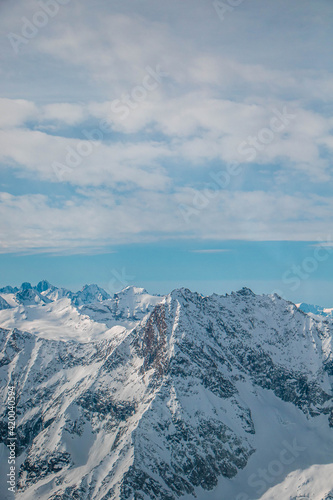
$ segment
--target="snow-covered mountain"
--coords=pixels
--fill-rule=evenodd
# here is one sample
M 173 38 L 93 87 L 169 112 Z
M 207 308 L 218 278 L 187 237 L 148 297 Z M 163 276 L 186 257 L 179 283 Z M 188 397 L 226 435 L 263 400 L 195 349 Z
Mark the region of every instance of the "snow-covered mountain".
M 81 313 L 88 315 L 92 319 L 98 322 L 102 322 L 110 327 L 117 325 L 123 326 L 127 328 L 132 328 L 150 312 L 151 312 L 156 305 L 164 299 L 160 296 L 151 295 L 143 288 L 139 288 L 130 286 L 117 293 L 111 298 L 98 303 L 94 302 L 87 304 L 81 308 Z
M 6 287 L 0 297 L 0 325 L 5 328 L 16 328 L 31 332 L 49 339 L 62 340 L 74 339 L 84 341 L 88 341 L 111 335 L 120 329 L 130 329 L 137 325 L 154 307 L 164 297 L 150 295 L 142 288 L 128 287 L 111 297 L 106 291 L 96 285 L 85 285 L 79 292 L 73 292 L 64 288 L 58 288 L 44 280 L 33 286 L 29 283 L 23 283 L 20 288 Z
M 101 302 L 110 298 L 110 295 L 97 285 L 85 285 L 82 290 L 76 293 L 71 295 L 70 297 L 73 303 L 78 306 L 95 302 Z
M 305 314 L 293 304 L 276 296 L 257 296 L 246 288 L 226 296 L 213 295 L 206 297 L 185 289 L 176 290 L 164 297 L 150 296 L 144 289 L 128 288 L 111 298 L 103 299 L 98 290 L 91 304 L 77 304 L 66 296 L 48 303 L 16 304 L 15 293 L 1 294 L 12 308 L 0 312 L 0 364 L 1 396 L 5 401 L 7 384 L 15 384 L 18 403 L 19 488 L 16 500 L 91 500 L 177 500 L 256 500 L 329 499 L 333 489 L 333 412 L 332 391 L 333 369 L 332 339 L 333 321 Z M 78 318 L 76 339 L 64 313 L 61 317 L 59 305 L 78 317 L 86 317 L 90 330 L 82 334 Z M 60 340 L 60 329 L 44 334 L 48 319 L 53 325 L 57 314 L 66 340 Z M 20 315 L 28 318 L 20 320 L 21 331 L 8 324 Z M 1 425 L 1 439 L 6 440 L 6 425 Z M 3 458 L 8 451 L 0 444 Z M 46 294 L 48 289 L 36 292 Z
M 324 308 L 320 306 L 306 303 L 299 303 L 301 304 L 296 304 L 303 312 L 308 313 L 314 314 L 316 315 L 329 317 L 333 317 L 333 308 Z
M 288 475 L 282 483 L 269 489 L 260 500 L 280 500 L 286 498 L 286 491 L 289 499 L 304 500 L 315 499 L 326 500 L 333 500 L 333 490 L 331 488 L 333 473 L 333 464 L 316 464 L 305 470 L 299 471 L 300 470 L 294 471 Z

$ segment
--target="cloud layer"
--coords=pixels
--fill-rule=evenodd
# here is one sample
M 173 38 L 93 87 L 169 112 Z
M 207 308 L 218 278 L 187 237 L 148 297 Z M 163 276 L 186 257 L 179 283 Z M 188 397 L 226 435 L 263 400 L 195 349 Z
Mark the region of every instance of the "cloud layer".
M 37 2 L 30 1 L 2 4 L 3 45 L 2 96 L 0 100 L 0 165 L 5 179 L 1 187 L 2 227 L 1 251 L 62 251 L 168 238 L 279 240 L 315 240 L 321 237 L 332 220 L 332 174 L 333 124 L 328 103 L 333 98 L 333 74 L 328 46 L 332 40 L 332 11 L 329 1 L 296 1 L 292 4 L 282 0 L 264 5 L 258 1 L 240 4 L 221 19 L 212 2 L 185 1 L 180 5 L 174 1 L 159 7 L 149 0 L 139 7 L 130 2 L 97 3 L 67 1 Z

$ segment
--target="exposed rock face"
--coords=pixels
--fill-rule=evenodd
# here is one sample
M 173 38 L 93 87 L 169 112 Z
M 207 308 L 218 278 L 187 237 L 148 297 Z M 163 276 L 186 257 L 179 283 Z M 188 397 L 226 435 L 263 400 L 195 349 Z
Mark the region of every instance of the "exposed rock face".
M 50 290 L 54 290 L 55 288 L 54 286 L 50 284 L 47 280 L 42 280 L 36 285 L 35 289 L 40 293 Z
M 81 305 L 88 304 L 92 302 L 100 302 L 110 298 L 110 295 L 101 288 L 96 285 L 85 285 L 80 291 L 73 294 L 69 294 L 72 301 L 75 305 Z
M 180 497 L 203 499 L 221 483 L 237 477 L 258 451 L 257 429 L 253 416 L 260 394 L 269 393 L 274 400 L 310 422 L 320 418 L 327 431 L 333 425 L 332 382 L 333 370 L 332 345 L 332 322 L 309 317 L 292 304 L 274 296 L 256 296 L 248 288 L 227 296 L 204 297 L 181 288 L 160 300 L 135 328 L 101 341 L 88 342 L 48 340 L 29 333 L 1 329 L 1 380 L 16 386 L 18 403 L 18 446 L 21 457 L 18 499 L 64 500 L 149 499 L 175 500 Z M 5 440 L 5 428 L 1 428 L 1 437 Z M 2 388 L 3 400 L 6 393 Z
M 51 300 L 44 296 L 36 290 L 35 289 L 26 287 L 27 288 L 23 288 L 16 293 L 15 297 L 18 303 L 22 304 L 29 305 L 40 303 L 49 303 L 52 301 Z

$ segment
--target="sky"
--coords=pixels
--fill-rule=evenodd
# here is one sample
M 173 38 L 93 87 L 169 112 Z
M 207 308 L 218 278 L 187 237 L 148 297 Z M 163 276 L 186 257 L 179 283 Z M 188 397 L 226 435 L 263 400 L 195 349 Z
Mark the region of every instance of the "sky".
M 112 292 L 129 284 L 146 287 L 151 293 L 165 293 L 183 285 L 203 293 L 225 293 L 248 285 L 257 293 L 277 292 L 289 300 L 310 302 L 332 307 L 333 238 L 332 234 L 333 62 L 331 55 L 333 36 L 333 5 L 331 0 L 230 0 L 226 1 L 196 0 L 121 0 L 89 2 L 85 0 L 3 0 L 0 4 L 0 170 L 0 285 L 48 279 L 58 285 L 77 289 L 87 282 L 96 282 Z

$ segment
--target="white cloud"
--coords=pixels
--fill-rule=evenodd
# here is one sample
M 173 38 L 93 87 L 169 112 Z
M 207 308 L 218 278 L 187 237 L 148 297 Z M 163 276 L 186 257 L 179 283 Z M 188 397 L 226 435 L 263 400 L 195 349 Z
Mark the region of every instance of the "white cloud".
M 70 2 L 15 54 L 8 41 L 1 73 L 4 98 L 0 100 L 1 149 L 0 158 L 4 164 L 14 166 L 13 178 L 27 178 L 27 195 L 20 197 L 3 196 L 3 208 L 12 228 L 3 226 L 8 248 L 70 247 L 149 239 L 169 236 L 226 239 L 312 239 L 323 233 L 325 224 L 331 223 L 331 202 L 321 195 L 333 180 L 329 154 L 333 150 L 332 121 L 324 107 L 333 96 L 333 82 L 329 38 L 330 8 L 326 1 L 296 0 L 298 16 L 290 15 L 290 2 L 245 2 L 222 24 L 211 3 L 197 0 L 171 1 L 163 4 L 150 1 L 136 5 L 126 0 L 112 4 L 98 0 L 92 5 L 88 2 Z M 253 176 L 249 183 L 246 174 L 237 176 L 237 193 L 228 185 L 186 224 L 179 210 L 179 204 L 193 205 L 193 187 L 209 176 L 210 162 L 225 164 L 229 162 L 248 164 Z M 31 20 L 40 6 L 38 2 L 28 0 L 2 6 L 4 15 L 0 21 L 5 30 L 21 34 L 23 15 Z M 33 182 L 40 179 L 54 183 L 65 181 L 77 189 L 78 196 L 53 204 L 45 194 L 28 195 Z M 285 128 L 273 134 L 272 140 L 246 155 L 239 150 L 242 143 L 249 148 L 249 138 L 266 137 L 275 109 L 282 111 L 285 106 L 295 116 Z M 141 98 L 132 100 L 147 77 L 147 67 L 156 68 L 168 73 Z M 112 126 L 99 145 L 76 138 L 96 130 L 100 119 L 106 119 Z M 65 170 L 56 176 L 54 161 L 65 165 Z M 267 191 L 263 190 L 259 171 L 266 173 Z M 113 107 L 115 100 L 121 101 L 126 115 Z M 67 137 L 60 135 L 65 124 Z M 87 228 L 86 220 L 96 220 Z M 292 184 L 295 177 L 302 181 Z
M 325 238 L 327 233 L 327 221 L 332 219 L 333 201 L 328 198 L 286 196 L 280 193 L 272 195 L 261 191 L 245 193 L 241 192 L 230 193 L 221 191 L 207 206 L 198 210 L 186 222 L 179 209 L 179 204 L 187 204 L 193 207 L 193 194 L 186 190 L 181 190 L 173 194 L 165 194 L 143 191 L 131 197 L 110 195 L 106 190 L 86 190 L 68 200 L 60 198 L 50 199 L 43 195 L 28 195 L 14 196 L 7 193 L 1 193 L 0 198 L 1 211 L 3 215 L 0 224 L 1 234 L 6 235 L 1 242 L 1 251 L 5 252 L 30 250 L 39 251 L 45 250 L 62 252 L 77 249 L 101 248 L 122 243 L 162 240 L 174 235 L 178 235 L 184 238 L 195 238 L 219 240 L 231 239 L 242 240 L 289 240 L 314 241 Z M 301 231 L 298 221 L 301 216 L 303 220 Z
M 35 118 L 37 114 L 37 108 L 34 103 L 23 99 L 16 99 L 0 98 L 0 128 L 11 128 L 23 125 L 26 122 L 30 119 Z
M 45 105 L 42 109 L 41 116 L 41 120 L 53 121 L 57 121 L 62 122 L 69 125 L 74 125 L 83 121 L 85 114 L 82 105 L 73 104 L 69 103 L 52 103 L 54 104 Z
M 164 170 L 158 165 L 158 158 L 169 156 L 169 150 L 165 145 L 152 142 L 132 143 L 128 144 L 120 142 L 112 144 L 96 144 L 90 141 L 65 138 L 27 129 L 0 131 L 0 160 L 20 166 L 22 175 L 31 177 L 36 175 L 41 179 L 53 182 L 60 182 L 65 181 L 78 186 L 92 185 L 97 186 L 102 184 L 116 187 L 119 183 L 124 187 L 138 186 L 149 189 L 162 189 L 170 182 Z
M 107 120 L 117 130 L 127 134 L 144 130 L 154 130 L 165 135 L 171 142 L 170 150 L 182 160 L 201 165 L 206 161 L 217 159 L 227 162 L 235 162 L 242 163 L 251 162 L 269 165 L 277 162 L 288 163 L 288 168 L 308 175 L 314 180 L 325 181 L 330 178 L 327 161 L 322 159 L 320 150 L 322 143 L 329 147 L 331 143 L 330 131 L 332 126 L 332 120 L 312 111 L 304 110 L 298 102 L 286 105 L 283 101 L 273 101 L 251 104 L 209 97 L 203 92 L 193 92 L 185 96 L 142 103 L 135 110 L 131 110 L 127 119 L 122 120 L 120 115 L 112 111 L 110 101 L 103 104 L 91 104 L 89 109 L 98 118 Z M 252 154 L 243 154 L 250 149 L 250 137 L 259 140 L 259 147 L 251 148 Z M 268 144 L 261 139 L 261 134 L 268 130 L 272 132 Z M 287 115 L 286 122 L 277 119 L 277 115 Z M 279 132 L 272 128 L 272 119 L 279 127 Z M 239 147 L 246 142 L 247 146 L 240 152 Z
M 110 103 L 91 103 L 88 108 L 64 103 L 48 105 L 38 110 L 36 105 L 27 101 L 20 104 L 6 100 L 6 106 L 11 106 L 16 112 L 15 119 L 17 124 L 22 124 L 27 116 L 35 116 L 36 127 L 48 120 L 49 126 L 56 128 L 59 121 L 76 124 L 85 117 L 101 120 L 90 127 L 81 125 L 81 139 L 68 138 L 36 130 L 12 127 L 0 133 L 1 150 L 0 159 L 18 166 L 23 175 L 37 174 L 41 179 L 53 182 L 65 181 L 78 186 L 88 185 L 137 186 L 152 189 L 169 187 L 172 183 L 172 177 L 160 164 L 167 164 L 169 160 L 203 168 L 207 162 L 213 161 L 262 164 L 268 170 L 272 164 L 281 164 L 276 179 L 281 183 L 287 182 L 291 172 L 302 173 L 314 182 L 325 182 L 331 179 L 330 163 L 322 155 L 323 146 L 332 150 L 332 119 L 301 108 L 298 103 L 286 106 L 282 101 L 251 104 L 207 97 L 204 93 L 196 92 L 183 97 L 138 103 L 137 108 L 129 111 L 128 119 L 121 121 L 117 113 L 112 112 Z M 112 142 L 112 131 L 99 127 L 103 120 L 125 134 L 124 141 Z M 147 138 L 131 140 L 132 132 L 144 132 Z M 282 128 L 277 131 L 271 126 L 273 119 Z M 163 134 L 159 141 L 148 140 L 156 134 Z M 284 114 L 288 117 L 285 123 L 275 116 Z M 265 140 L 267 133 L 271 134 L 268 144 Z M 101 145 L 89 139 L 102 140 Z M 52 167 L 57 162 L 57 171 Z

